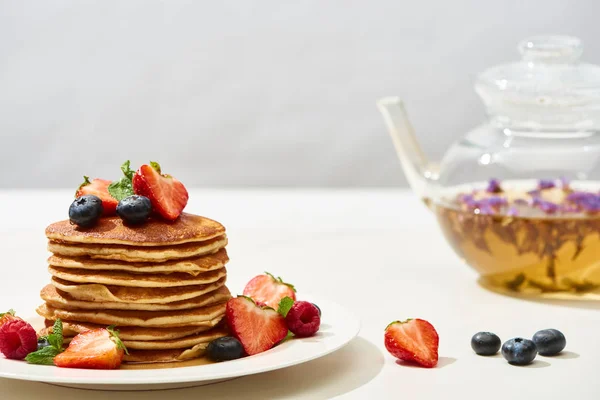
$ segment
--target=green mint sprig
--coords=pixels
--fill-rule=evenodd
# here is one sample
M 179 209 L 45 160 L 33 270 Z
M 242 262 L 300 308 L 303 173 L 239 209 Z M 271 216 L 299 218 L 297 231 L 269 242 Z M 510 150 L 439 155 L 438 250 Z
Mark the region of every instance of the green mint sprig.
M 64 339 L 63 336 L 63 327 L 61 319 L 57 319 L 54 324 L 53 329 L 53 333 L 47 336 L 49 346 L 43 348 L 27 355 L 25 359 L 29 364 L 50 365 L 54 365 L 53 361 L 54 357 L 64 351 L 63 346 Z
M 120 180 L 112 182 L 108 187 L 108 191 L 110 195 L 114 198 L 119 201 L 134 194 L 132 185 L 132 181 L 135 171 L 130 168 L 130 161 L 128 160 L 122 164 L 121 169 L 124 176 Z

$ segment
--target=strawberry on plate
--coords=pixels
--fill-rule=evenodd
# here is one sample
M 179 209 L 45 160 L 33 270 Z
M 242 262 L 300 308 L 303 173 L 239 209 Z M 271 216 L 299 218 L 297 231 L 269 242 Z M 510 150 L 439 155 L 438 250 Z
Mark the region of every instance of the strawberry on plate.
M 293 285 L 284 282 L 280 277 L 276 278 L 270 273 L 266 272 L 265 274 L 256 276 L 248 282 L 243 291 L 243 295 L 251 298 L 258 304 L 265 305 L 275 309 L 277 308 L 281 300 L 285 297 L 289 297 L 293 300 L 296 300 L 295 289 Z
M 2 313 L 0 313 L 0 326 L 1 326 L 9 321 L 16 319 L 22 319 L 18 317 L 17 317 L 14 310 L 10 309 L 9 311 Z
M 117 332 L 110 327 L 90 330 L 79 334 L 73 338 L 66 350 L 54 357 L 54 364 L 59 367 L 68 368 L 101 369 L 115 369 L 119 368 L 123 360 L 124 354 L 127 350 L 119 338 Z
M 141 166 L 134 175 L 132 181 L 134 194 L 144 196 L 150 199 L 153 209 L 165 219 L 171 221 L 176 220 L 180 215 L 187 204 L 189 196 L 187 190 L 183 184 L 175 178 L 169 175 L 162 174 L 160 165 L 155 161 Z
M 395 321 L 389 324 L 385 331 L 385 347 L 392 355 L 402 360 L 407 361 L 414 362 L 424 367 L 431 368 L 438 364 L 438 355 L 439 337 L 434 327 L 427 321 L 420 319 L 409 319 L 405 321 Z
M 118 200 L 111 195 L 108 190 L 108 186 L 112 183 L 111 181 L 97 178 L 90 181 L 89 177 L 84 176 L 84 181 L 80 186 L 76 192 L 75 197 L 80 197 L 84 195 L 94 195 L 101 199 L 103 208 L 103 215 L 106 216 L 114 215 L 116 212 L 116 208 L 118 204 Z
M 227 322 L 233 334 L 241 343 L 245 351 L 249 355 L 254 355 L 270 349 L 283 340 L 288 335 L 288 329 L 284 317 L 270 307 L 261 307 L 255 304 L 253 300 L 244 296 L 239 296 L 229 300 L 226 307 L 226 316 Z

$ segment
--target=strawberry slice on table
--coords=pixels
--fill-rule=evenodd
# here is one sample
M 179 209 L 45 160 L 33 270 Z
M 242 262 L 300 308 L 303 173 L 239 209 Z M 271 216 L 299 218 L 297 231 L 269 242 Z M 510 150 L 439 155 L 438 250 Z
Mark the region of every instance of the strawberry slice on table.
M 79 197 L 85 195 L 93 195 L 98 197 L 101 199 L 103 208 L 103 216 L 116 215 L 116 208 L 118 204 L 118 200 L 111 196 L 108 190 L 108 186 L 112 183 L 110 180 L 98 179 L 98 178 L 90 180 L 88 176 L 84 176 L 84 181 L 80 186 L 76 192 L 75 197 Z
M 90 330 L 79 334 L 73 338 L 66 350 L 54 357 L 54 364 L 59 367 L 68 368 L 101 369 L 115 369 L 119 368 L 123 360 L 124 354 L 127 350 L 119 338 L 117 332 L 111 327 Z
M 240 296 L 229 300 L 226 307 L 226 318 L 229 326 L 233 334 L 241 343 L 245 351 L 249 355 L 254 355 L 270 349 L 283 340 L 288 335 L 288 329 L 284 317 L 272 308 L 266 307 L 261 307 L 255 304 L 253 300 L 244 296 Z
M 284 297 L 289 297 L 293 300 L 296 300 L 295 289 L 293 285 L 285 282 L 279 277 L 275 277 L 271 274 L 267 272 L 265 274 L 256 276 L 248 282 L 243 291 L 243 295 L 252 298 L 257 304 L 266 305 L 276 310 L 280 302 Z
M 392 355 L 402 360 L 414 362 L 424 367 L 431 368 L 437 365 L 438 357 L 439 337 L 434 327 L 427 321 L 420 319 L 409 319 L 405 321 L 395 321 L 389 324 L 385 331 L 385 347 Z
M 134 194 L 144 196 L 150 199 L 153 209 L 165 219 L 171 221 L 176 220 L 180 215 L 187 204 L 189 196 L 187 190 L 183 184 L 175 178 L 169 175 L 162 174 L 160 165 L 154 161 L 149 164 L 145 164 L 140 167 L 134 175 L 132 181 Z

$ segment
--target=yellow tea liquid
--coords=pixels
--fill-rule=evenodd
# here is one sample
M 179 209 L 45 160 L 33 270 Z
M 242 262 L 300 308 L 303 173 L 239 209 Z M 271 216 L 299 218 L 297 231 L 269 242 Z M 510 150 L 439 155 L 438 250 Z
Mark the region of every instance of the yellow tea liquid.
M 596 297 L 600 300 L 600 217 L 578 216 L 543 218 L 536 217 L 476 214 L 472 212 L 438 205 L 432 205 L 444 235 L 457 253 L 471 266 L 481 274 L 483 284 L 497 291 L 540 295 L 548 297 L 568 298 L 577 297 Z

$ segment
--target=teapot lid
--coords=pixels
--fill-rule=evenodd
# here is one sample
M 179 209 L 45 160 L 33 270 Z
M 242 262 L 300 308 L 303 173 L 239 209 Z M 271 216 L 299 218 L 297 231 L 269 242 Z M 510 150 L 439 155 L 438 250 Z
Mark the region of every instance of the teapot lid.
M 518 48 L 522 56 L 522 61 L 493 67 L 485 71 L 478 76 L 475 87 L 477 92 L 482 98 L 490 114 L 499 122 L 506 125 L 518 125 L 536 129 L 546 128 L 550 125 L 555 128 L 588 128 L 600 126 L 600 66 L 579 62 L 583 49 L 582 43 L 578 38 L 567 36 L 534 36 L 519 43 Z

